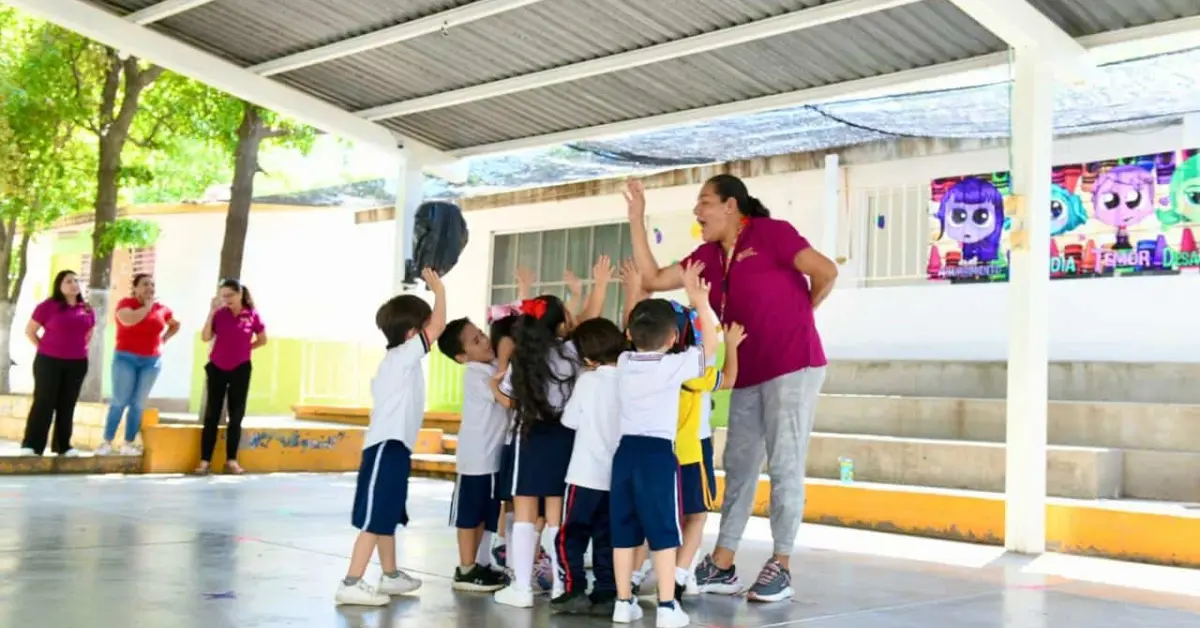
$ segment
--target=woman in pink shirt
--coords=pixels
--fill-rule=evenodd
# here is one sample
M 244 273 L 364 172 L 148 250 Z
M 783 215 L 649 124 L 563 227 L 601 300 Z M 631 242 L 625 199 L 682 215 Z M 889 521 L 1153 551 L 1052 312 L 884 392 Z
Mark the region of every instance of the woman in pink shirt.
M 53 422 L 53 440 L 51 452 L 70 457 L 78 454 L 70 445 L 74 411 L 88 367 L 88 349 L 96 319 L 93 311 L 82 297 L 76 273 L 66 269 L 56 275 L 51 297 L 36 305 L 24 334 L 38 348 L 33 364 L 34 392 L 21 449 L 21 455 L 43 455 Z
M 240 474 L 244 471 L 236 461 L 241 433 L 241 424 L 245 413 L 251 378 L 251 351 L 268 343 L 265 328 L 255 308 L 249 290 L 236 279 L 225 279 L 221 283 L 202 331 L 202 340 L 212 343 L 209 362 L 205 367 L 207 378 L 207 392 L 201 444 L 201 463 L 195 473 L 208 474 L 217 439 L 218 428 L 223 406 L 228 405 L 228 420 L 226 438 L 226 472 Z
M 747 337 L 738 348 L 739 374 L 730 398 L 729 424 L 723 458 L 726 486 L 716 550 L 697 567 L 694 576 L 700 591 L 733 595 L 743 589 L 734 569 L 734 555 L 749 517 L 762 463 L 767 460 L 771 482 L 770 513 L 774 553 L 749 589 L 748 599 L 764 602 L 782 601 L 793 597 L 789 560 L 803 515 L 806 454 L 827 362 L 814 319 L 814 309 L 831 293 L 837 274 L 837 265 L 816 250 L 787 221 L 774 219 L 739 178 L 723 173 L 709 179 L 701 189 L 694 211 L 704 242 L 682 261 L 682 265 L 703 264 L 703 277 L 709 282 L 711 304 L 723 324 L 742 323 Z M 681 263 L 660 269 L 650 251 L 644 219 L 645 199 L 640 183 L 632 180 L 626 190 L 634 256 L 648 291 L 665 291 L 682 288 Z

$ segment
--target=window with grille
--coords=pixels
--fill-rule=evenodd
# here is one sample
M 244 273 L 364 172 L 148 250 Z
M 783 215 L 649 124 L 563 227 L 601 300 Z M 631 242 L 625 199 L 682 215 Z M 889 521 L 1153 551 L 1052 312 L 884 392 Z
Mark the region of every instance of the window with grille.
M 861 271 L 866 286 L 913 284 L 927 282 L 926 269 L 930 244 L 936 235 L 937 223 L 931 216 L 928 185 L 868 189 L 860 191 L 856 199 L 858 219 L 853 222 L 858 229 L 859 250 L 866 251 L 865 267 Z
M 563 276 L 567 269 L 576 274 L 584 283 L 584 297 L 590 291 L 592 283 L 592 267 L 599 256 L 607 254 L 612 260 L 614 268 L 618 268 L 621 260 L 633 256 L 628 222 L 568 229 L 500 235 L 494 236 L 490 298 L 492 304 L 508 303 L 516 299 L 515 268 L 520 267 L 530 268 L 535 278 L 533 294 L 553 294 L 565 299 L 568 295 Z M 614 280 L 607 289 L 603 316 L 619 323 L 624 306 L 624 295 L 619 282 Z
M 153 246 L 148 248 L 134 249 L 131 252 L 131 257 L 132 275 L 143 274 L 153 275 L 155 268 L 155 250 Z

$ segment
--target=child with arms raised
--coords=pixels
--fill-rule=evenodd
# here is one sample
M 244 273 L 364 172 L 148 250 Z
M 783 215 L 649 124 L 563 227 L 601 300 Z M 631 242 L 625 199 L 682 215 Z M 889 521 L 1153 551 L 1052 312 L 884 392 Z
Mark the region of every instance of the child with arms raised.
M 376 315 L 376 324 L 386 338 L 387 351 L 371 384 L 373 401 L 353 505 L 352 524 L 361 531 L 354 544 L 349 568 L 335 595 L 337 604 L 384 606 L 392 596 L 410 593 L 421 587 L 421 581 L 398 570 L 396 557 L 395 532 L 397 527 L 408 523 L 406 506 L 411 457 L 423 419 L 425 403 L 425 383 L 421 361 L 446 327 L 446 308 L 444 286 L 435 272 L 426 268 L 421 275 L 435 299 L 433 309 L 419 296 L 407 294 L 394 297 L 381 306 Z M 378 587 L 369 586 L 363 579 L 371 557 L 377 551 L 383 573 Z
M 613 623 L 631 623 L 643 617 L 631 590 L 636 549 L 647 541 L 659 580 L 656 628 L 681 628 L 691 622 L 674 597 L 676 554 L 682 542 L 678 465 L 674 449 L 681 386 L 687 381 L 704 376 L 707 363 L 714 356 L 719 337 L 715 325 L 702 325 L 701 344 L 679 353 L 670 353 L 678 339 L 674 306 L 664 299 L 648 299 L 637 304 L 630 313 L 627 334 L 635 349 L 622 355 L 618 363 L 621 440 L 613 461 L 610 500 L 615 574 L 619 593 L 612 617 Z M 708 286 L 701 278 L 702 264 L 693 264 L 684 270 L 684 281 L 690 303 L 705 321 L 714 318 L 708 300 Z
M 544 499 L 547 536 L 556 538 L 562 513 L 562 501 L 566 486 L 566 476 L 575 437 L 575 432 L 561 424 L 562 409 L 571 395 L 580 365 L 577 349 L 567 338 L 576 320 L 557 296 L 544 295 L 523 302 L 515 334 L 515 346 L 508 371 L 491 380 L 496 401 L 514 411 L 514 441 L 511 485 L 515 518 L 512 534 L 508 541 L 508 563 L 513 572 L 513 583 L 494 594 L 496 601 L 505 605 L 527 608 L 533 605 L 531 581 L 534 554 L 539 544 L 535 525 L 540 501 Z M 612 269 L 608 257 L 603 256 L 592 269 L 595 284 L 584 308 L 583 317 L 590 319 L 600 314 Z M 555 589 L 563 585 L 556 577 Z

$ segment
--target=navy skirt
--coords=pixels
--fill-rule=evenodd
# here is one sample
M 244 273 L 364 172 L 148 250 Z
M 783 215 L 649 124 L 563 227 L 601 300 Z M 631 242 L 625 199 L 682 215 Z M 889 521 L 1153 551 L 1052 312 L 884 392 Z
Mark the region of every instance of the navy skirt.
M 566 489 L 566 479 L 575 437 L 575 431 L 556 423 L 535 425 L 525 435 L 517 434 L 512 449 L 512 474 L 508 481 L 511 494 L 517 496 L 548 497 L 563 497 Z

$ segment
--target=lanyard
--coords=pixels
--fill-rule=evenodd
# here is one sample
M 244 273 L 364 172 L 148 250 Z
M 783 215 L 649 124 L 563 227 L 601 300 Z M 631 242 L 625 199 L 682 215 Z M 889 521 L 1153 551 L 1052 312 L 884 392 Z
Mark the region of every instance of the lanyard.
M 723 325 L 729 323 L 725 316 L 728 295 L 730 284 L 730 272 L 738 251 L 742 237 L 750 223 L 748 218 L 742 217 L 740 224 L 740 230 L 733 246 L 726 257 L 723 258 L 722 293 L 718 317 Z

